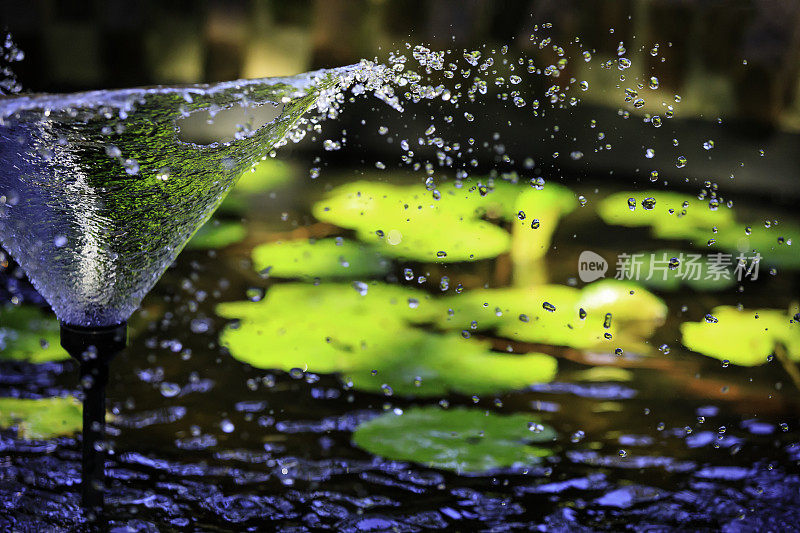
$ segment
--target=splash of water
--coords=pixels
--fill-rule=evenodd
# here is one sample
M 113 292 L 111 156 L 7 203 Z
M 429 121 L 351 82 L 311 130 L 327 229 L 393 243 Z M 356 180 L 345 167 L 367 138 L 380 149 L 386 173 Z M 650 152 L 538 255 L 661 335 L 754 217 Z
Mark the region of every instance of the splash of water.
M 321 71 L 296 77 L 228 82 L 211 86 L 163 87 L 57 95 L 17 96 L 0 102 L 0 239 L 63 322 L 87 326 L 112 325 L 126 320 L 196 230 L 205 222 L 240 176 L 269 153 L 298 122 L 303 114 L 318 104 L 324 92 L 338 83 L 336 71 Z M 260 128 L 240 127 L 232 140 L 201 145 L 181 140 L 179 121 L 203 110 L 212 113 L 237 105 L 246 107 L 273 106 L 281 108 L 279 117 Z

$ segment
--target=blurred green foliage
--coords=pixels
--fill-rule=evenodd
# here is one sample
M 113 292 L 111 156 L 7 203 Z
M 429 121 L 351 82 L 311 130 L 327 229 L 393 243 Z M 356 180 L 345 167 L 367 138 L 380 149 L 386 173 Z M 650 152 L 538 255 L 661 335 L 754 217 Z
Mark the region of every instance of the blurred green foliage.
M 36 363 L 65 360 L 71 357 L 60 345 L 59 326 L 57 320 L 51 315 L 47 316 L 38 308 L 28 305 L 19 306 L 5 305 L 0 308 L 0 360 L 15 360 Z
M 331 239 L 292 241 L 281 241 L 259 245 L 252 251 L 253 267 L 260 272 L 264 271 L 272 277 L 283 278 L 298 278 L 308 280 L 319 278 L 341 278 L 365 276 L 372 276 L 385 273 L 389 270 L 390 262 L 378 254 L 371 246 L 338 238 Z
M 783 311 L 771 309 L 740 309 L 730 306 L 720 306 L 713 309 L 707 318 L 698 322 L 686 322 L 681 325 L 682 343 L 691 350 L 740 366 L 752 366 L 764 364 L 774 352 L 778 344 L 783 345 L 791 359 L 800 361 L 800 324 Z
M 80 430 L 82 423 L 82 409 L 79 401 L 69 396 L 37 399 L 0 398 L 0 427 L 5 428 L 16 427 L 20 437 L 27 440 L 40 440 L 54 437 L 71 435 Z

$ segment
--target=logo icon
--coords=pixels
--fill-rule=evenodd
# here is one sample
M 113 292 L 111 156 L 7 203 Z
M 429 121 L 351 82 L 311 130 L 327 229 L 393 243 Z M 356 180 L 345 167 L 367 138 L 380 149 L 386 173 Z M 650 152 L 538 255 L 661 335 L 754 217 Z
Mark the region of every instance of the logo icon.
M 578 271 L 579 277 L 583 282 L 588 283 L 604 277 L 608 269 L 608 263 L 603 257 L 596 253 L 588 250 L 582 252 L 579 257 L 578 264 Z

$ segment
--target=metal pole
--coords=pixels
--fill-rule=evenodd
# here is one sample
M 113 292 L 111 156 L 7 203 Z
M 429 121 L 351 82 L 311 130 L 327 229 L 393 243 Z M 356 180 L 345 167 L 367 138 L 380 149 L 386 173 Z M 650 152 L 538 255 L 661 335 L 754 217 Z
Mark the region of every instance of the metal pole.
M 125 348 L 127 337 L 127 324 L 123 323 L 115 326 L 94 328 L 75 326 L 61 323 L 61 346 L 80 363 L 80 383 L 84 393 L 83 406 L 82 461 L 82 483 L 81 487 L 82 505 L 86 510 L 99 515 L 102 511 L 104 503 L 106 446 L 104 441 L 105 433 L 105 388 L 108 381 L 109 364 L 115 355 Z

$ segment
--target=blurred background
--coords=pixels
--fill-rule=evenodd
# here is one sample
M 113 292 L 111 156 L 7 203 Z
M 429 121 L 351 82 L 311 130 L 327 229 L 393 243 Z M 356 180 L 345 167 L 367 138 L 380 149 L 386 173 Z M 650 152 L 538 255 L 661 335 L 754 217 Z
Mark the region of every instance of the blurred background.
M 361 59 L 384 59 L 395 49 L 410 55 L 405 43 L 423 44 L 435 50 L 509 46 L 509 56 L 532 58 L 543 65 L 556 59 L 551 49 L 540 50 L 529 38 L 533 25 L 550 22 L 553 43 L 576 43 L 593 52 L 591 64 L 572 56 L 561 75 L 590 80 L 591 90 L 581 96 L 583 105 L 561 112 L 554 110 L 539 130 L 511 106 L 487 97 L 478 110 L 484 117 L 469 134 L 487 139 L 503 125 L 505 154 L 518 162 L 531 158 L 551 174 L 581 174 L 585 177 L 643 182 L 653 169 L 678 188 L 684 183 L 723 180 L 729 192 L 753 194 L 767 202 L 792 203 L 800 194 L 794 172 L 800 165 L 800 98 L 800 3 L 777 0 L 525 0 L 496 2 L 488 0 L 307 0 L 218 0 L 162 2 L 151 0 L 36 0 L 0 2 L 0 18 L 26 56 L 13 67 L 24 90 L 58 92 L 159 84 L 178 84 L 285 75 L 355 63 Z M 365 115 L 375 116 L 374 101 L 357 101 L 337 122 L 356 142 L 328 158 L 331 162 L 361 160 L 365 151 L 380 159 L 396 153 L 371 128 L 363 133 Z M 673 155 L 669 134 L 656 136 L 648 123 L 617 120 L 620 108 L 639 116 L 675 114 L 669 125 L 682 144 Z M 622 93 L 626 87 L 644 83 L 652 75 L 660 81 L 658 90 L 642 109 L 634 109 Z M 623 85 L 614 73 L 599 75 L 601 62 L 618 58 L 620 42 L 633 64 Z M 596 133 L 584 127 L 590 120 L 615 124 L 603 133 L 615 150 L 592 150 Z M 587 155 L 579 161 L 551 157 L 567 139 Z M 377 119 L 381 124 L 409 128 L 410 117 L 383 113 Z M 308 154 L 320 150 L 320 143 L 308 141 L 293 149 Z M 480 163 L 483 169 L 493 168 L 498 162 L 484 149 Z M 647 147 L 671 156 L 642 161 Z M 544 78 L 541 87 L 527 88 L 540 98 L 546 89 Z M 690 164 L 676 169 L 674 161 L 682 154 Z M 713 154 L 701 147 L 710 139 L 716 143 Z M 548 128 L 557 123 L 562 134 L 554 137 Z M 426 121 L 436 110 L 425 109 Z M 629 140 L 642 138 L 641 148 Z
M 530 54 L 529 32 L 535 23 L 553 22 L 554 42 L 565 41 L 577 36 L 600 55 L 616 57 L 618 40 L 629 44 L 633 35 L 645 49 L 628 51 L 643 56 L 658 42 L 659 56 L 647 59 L 647 67 L 657 69 L 661 85 L 695 102 L 685 106 L 695 115 L 712 112 L 795 130 L 800 128 L 800 105 L 797 98 L 800 69 L 800 3 L 777 0 L 710 1 L 706 0 L 526 0 L 495 2 L 488 0 L 298 0 L 218 0 L 162 2 L 154 0 L 35 0 L 2 2 L 2 21 L 27 56 L 15 69 L 23 86 L 32 91 L 66 91 L 157 84 L 209 82 L 233 79 L 296 74 L 311 69 L 339 66 L 382 55 L 408 42 L 440 49 L 506 44 Z

